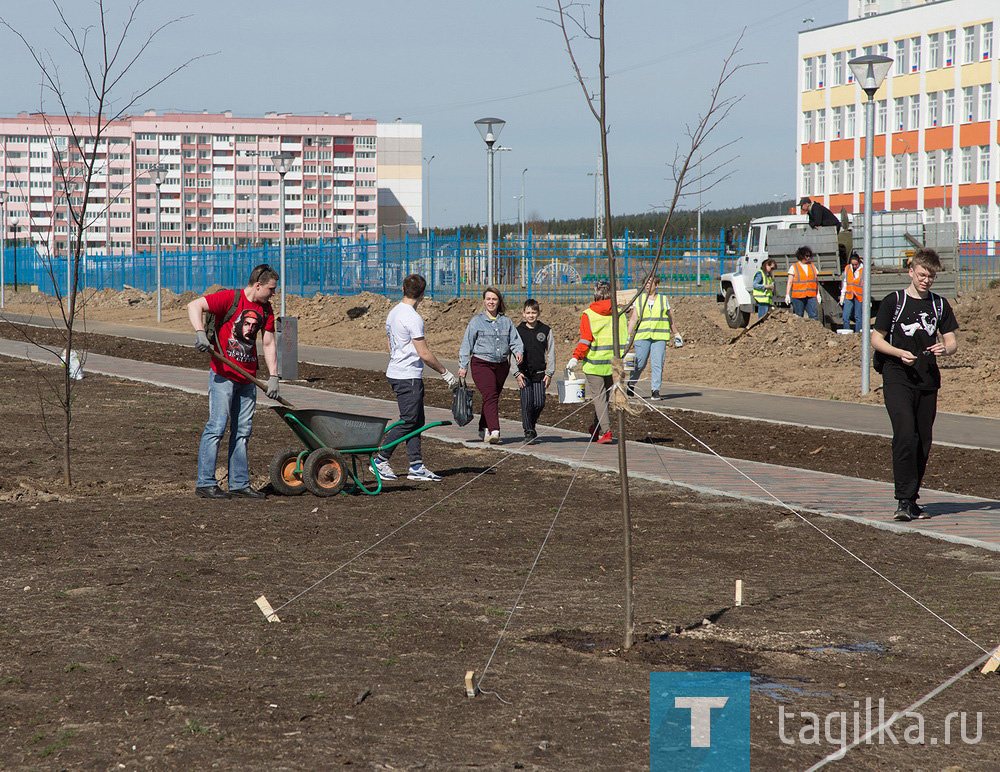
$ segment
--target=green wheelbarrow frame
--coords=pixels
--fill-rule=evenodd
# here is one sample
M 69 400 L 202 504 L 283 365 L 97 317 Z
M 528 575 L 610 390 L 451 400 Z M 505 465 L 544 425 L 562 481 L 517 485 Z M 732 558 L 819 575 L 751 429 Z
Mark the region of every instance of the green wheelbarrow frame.
M 368 447 L 343 447 L 333 448 L 304 423 L 297 414 L 302 411 L 275 406 L 274 408 L 293 432 L 306 447 L 297 456 L 294 472 L 299 475 L 303 475 L 305 458 L 313 451 L 329 447 L 350 458 L 351 466 L 346 470 L 352 481 L 342 489 L 341 493 L 376 495 L 382 491 L 383 481 L 374 462 L 374 455 L 381 451 L 390 449 L 432 428 L 450 425 L 454 422 L 448 420 L 432 422 L 410 432 L 391 442 Z M 364 482 L 364 471 L 366 467 L 373 473 L 375 480 L 375 488 L 371 488 Z M 386 426 L 382 432 L 383 438 L 393 429 L 404 423 L 401 419 Z M 368 418 L 378 421 L 383 419 L 367 416 L 357 416 L 361 418 Z M 313 412 L 338 412 L 336 411 L 309 411 Z M 367 463 L 363 462 L 367 455 Z

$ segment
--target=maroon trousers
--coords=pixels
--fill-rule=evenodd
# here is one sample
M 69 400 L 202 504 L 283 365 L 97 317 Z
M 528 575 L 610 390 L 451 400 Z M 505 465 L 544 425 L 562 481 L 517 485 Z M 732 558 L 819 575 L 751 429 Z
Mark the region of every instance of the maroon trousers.
M 499 413 L 498 406 L 500 393 L 510 370 L 510 364 L 508 360 L 497 363 L 485 361 L 472 356 L 470 364 L 471 374 L 476 387 L 482 395 L 482 411 L 479 423 L 480 430 L 499 431 Z

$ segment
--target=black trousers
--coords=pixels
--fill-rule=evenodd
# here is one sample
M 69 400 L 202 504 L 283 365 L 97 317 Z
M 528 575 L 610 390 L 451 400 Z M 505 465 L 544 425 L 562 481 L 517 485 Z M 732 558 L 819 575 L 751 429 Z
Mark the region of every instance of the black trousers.
M 381 441 L 385 445 L 423 426 L 425 422 L 424 395 L 424 382 L 422 378 L 408 379 L 387 378 L 396 396 L 401 420 L 404 422 L 388 432 Z M 421 435 L 417 434 L 405 441 L 411 466 L 418 466 L 422 463 L 421 450 Z M 378 454 L 387 460 L 392 456 L 397 445 L 382 451 Z
M 545 406 L 546 396 L 544 382 L 528 380 L 525 387 L 519 389 L 522 420 L 522 426 L 525 433 L 535 431 L 538 418 Z
M 884 403 L 893 428 L 892 449 L 892 460 L 896 500 L 914 500 L 918 498 L 932 443 L 932 429 L 936 415 L 937 391 L 916 389 L 903 384 L 888 382 L 883 384 Z

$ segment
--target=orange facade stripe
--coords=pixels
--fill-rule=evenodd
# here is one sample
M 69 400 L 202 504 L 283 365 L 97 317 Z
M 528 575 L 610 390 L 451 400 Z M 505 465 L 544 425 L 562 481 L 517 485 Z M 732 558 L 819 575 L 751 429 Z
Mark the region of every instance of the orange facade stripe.
M 825 143 L 808 143 L 801 146 L 801 156 L 803 164 L 810 163 L 822 163 L 825 159 Z
M 892 210 L 908 210 L 917 208 L 917 202 L 918 198 L 916 189 L 901 190 L 893 191 L 892 198 Z
M 846 209 L 850 212 L 853 208 L 853 194 L 840 194 L 838 195 L 832 195 L 827 206 L 833 213 L 839 216 L 841 209 Z
M 958 196 L 959 206 L 987 205 L 988 201 L 988 183 L 976 183 L 972 184 L 965 184 L 959 186 Z
M 960 146 L 965 147 L 984 145 L 989 144 L 989 122 L 974 123 L 964 124 L 960 126 Z
M 893 135 L 892 150 L 893 155 L 915 152 L 918 150 L 919 136 L 919 131 L 908 131 L 906 132 L 900 132 Z
M 946 206 L 946 200 L 945 193 L 939 189 L 936 189 L 933 193 L 925 190 L 924 197 L 924 208 L 941 208 Z
M 950 149 L 953 145 L 953 127 L 949 126 L 948 127 L 930 128 L 925 130 L 924 137 L 924 149 L 929 152 L 944 149 Z
M 846 139 L 844 140 L 834 140 L 830 142 L 830 161 L 836 161 L 850 159 L 854 158 L 854 139 Z
M 874 143 L 874 156 L 880 156 L 885 155 L 885 150 L 886 140 L 885 135 L 876 135 Z M 861 138 L 860 145 L 860 158 L 864 158 L 866 151 L 866 138 Z

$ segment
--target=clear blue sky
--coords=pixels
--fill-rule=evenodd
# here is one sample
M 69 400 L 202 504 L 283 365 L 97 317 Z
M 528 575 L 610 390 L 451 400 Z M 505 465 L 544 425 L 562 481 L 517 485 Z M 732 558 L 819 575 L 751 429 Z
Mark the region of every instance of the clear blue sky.
M 136 109 L 233 111 L 244 116 L 267 112 L 346 113 L 387 122 L 397 118 L 423 124 L 424 156 L 436 156 L 430 167 L 430 224 L 441 227 L 485 221 L 485 146 L 472 122 L 487 115 L 507 120 L 499 142 L 513 151 L 498 154 L 501 217 L 506 224 L 516 222 L 516 201 L 524 168 L 528 217 L 590 217 L 594 211 L 594 179 L 586 175 L 598 167 L 599 135 L 567 59 L 559 29 L 541 18 L 553 18 L 534 2 L 487 3 L 467 0 L 331 2 L 327 0 L 145 0 L 135 30 L 144 32 L 173 17 L 189 16 L 164 32 L 140 63 L 128 85 L 145 86 L 189 56 L 219 51 L 215 57 L 199 60 L 141 100 Z M 845 20 L 848 1 L 742 0 L 679 3 L 666 0 L 608 0 L 606 13 L 612 197 L 614 213 L 641 212 L 666 200 L 672 190 L 670 162 L 678 145 L 685 146 L 684 128 L 704 107 L 726 53 L 746 26 L 741 61 L 762 63 L 737 75 L 728 93 L 745 97 L 717 134 L 719 143 L 739 138 L 733 177 L 704 196 L 713 208 L 794 195 L 796 33 L 806 28 Z M 87 110 L 76 67 L 55 35 L 56 14 L 48 1 L 6 4 L 0 15 L 57 60 L 74 109 Z M 40 109 L 39 77 L 25 50 L 7 30 L 0 30 L 7 76 L 0 80 L 0 115 Z M 93 17 L 94 2 L 65 0 L 78 23 Z M 579 41 L 588 72 L 595 73 L 596 49 Z M 116 23 L 127 3 L 107 0 Z

